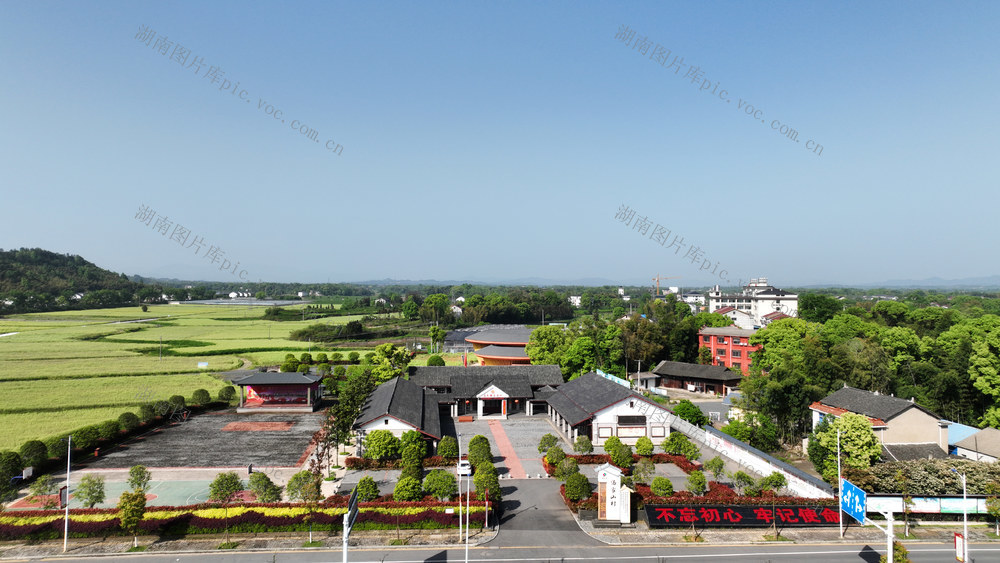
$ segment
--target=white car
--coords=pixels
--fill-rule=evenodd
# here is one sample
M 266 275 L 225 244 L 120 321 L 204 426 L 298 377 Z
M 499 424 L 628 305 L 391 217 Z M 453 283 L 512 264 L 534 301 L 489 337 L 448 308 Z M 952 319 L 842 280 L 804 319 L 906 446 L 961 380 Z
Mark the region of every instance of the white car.
M 460 476 L 471 476 L 473 471 L 472 472 L 472 467 L 469 461 L 463 459 L 458 462 L 457 467 L 457 474 Z

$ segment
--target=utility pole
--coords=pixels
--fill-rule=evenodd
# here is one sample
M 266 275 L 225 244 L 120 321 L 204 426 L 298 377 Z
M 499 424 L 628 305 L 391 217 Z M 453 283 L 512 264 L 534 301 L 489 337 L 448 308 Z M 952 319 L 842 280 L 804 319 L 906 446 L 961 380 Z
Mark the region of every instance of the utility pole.
M 65 553 L 68 548 L 69 507 L 69 505 L 71 459 L 72 445 L 71 447 L 72 437 L 71 435 L 67 437 L 67 463 L 66 482 L 65 486 L 66 492 L 66 500 L 64 518 L 64 539 L 63 552 Z
M 838 427 L 837 434 L 837 460 L 838 482 L 838 510 L 840 515 L 838 518 L 840 537 L 842 540 L 844 536 L 843 521 L 843 517 L 842 519 L 843 512 L 840 508 L 842 505 L 842 476 L 841 471 L 840 448 L 840 438 L 841 432 Z

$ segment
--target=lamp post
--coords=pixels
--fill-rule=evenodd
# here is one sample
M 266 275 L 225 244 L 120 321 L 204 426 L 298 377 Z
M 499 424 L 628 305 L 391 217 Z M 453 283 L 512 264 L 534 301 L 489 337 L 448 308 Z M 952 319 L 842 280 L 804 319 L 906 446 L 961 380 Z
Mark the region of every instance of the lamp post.
M 961 473 L 954 467 L 950 469 L 961 477 L 963 492 L 963 562 L 968 563 L 969 559 L 968 552 L 968 544 L 969 542 L 967 520 L 967 498 L 966 473 Z

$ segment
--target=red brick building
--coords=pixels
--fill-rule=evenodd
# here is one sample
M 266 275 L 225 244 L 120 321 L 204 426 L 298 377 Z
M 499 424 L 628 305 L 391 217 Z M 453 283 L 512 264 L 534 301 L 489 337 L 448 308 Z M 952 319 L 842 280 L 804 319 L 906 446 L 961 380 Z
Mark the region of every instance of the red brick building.
M 749 338 L 754 334 L 755 330 L 742 329 L 734 326 L 728 327 L 704 327 L 699 332 L 699 347 L 711 350 L 712 365 L 727 367 L 748 376 L 751 363 L 751 354 L 760 349 L 759 345 L 749 345 Z

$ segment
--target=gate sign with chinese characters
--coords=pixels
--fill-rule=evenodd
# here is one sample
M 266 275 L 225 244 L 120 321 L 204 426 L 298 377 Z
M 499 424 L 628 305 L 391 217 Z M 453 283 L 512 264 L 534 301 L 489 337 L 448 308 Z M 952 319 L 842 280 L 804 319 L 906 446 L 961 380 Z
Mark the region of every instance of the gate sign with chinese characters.
M 620 469 L 608 463 L 597 466 L 599 503 L 598 507 L 598 520 L 620 521 L 621 515 L 621 478 L 622 474 Z
M 860 523 L 864 525 L 867 509 L 867 496 L 865 492 L 845 479 L 841 479 L 841 495 L 840 508 L 845 512 Z
M 776 523 L 780 527 L 803 527 L 836 526 L 839 522 L 840 514 L 838 510 L 830 506 L 788 505 L 645 505 L 648 525 L 652 528 L 663 527 L 689 527 L 693 524 L 708 527 L 770 527 Z

